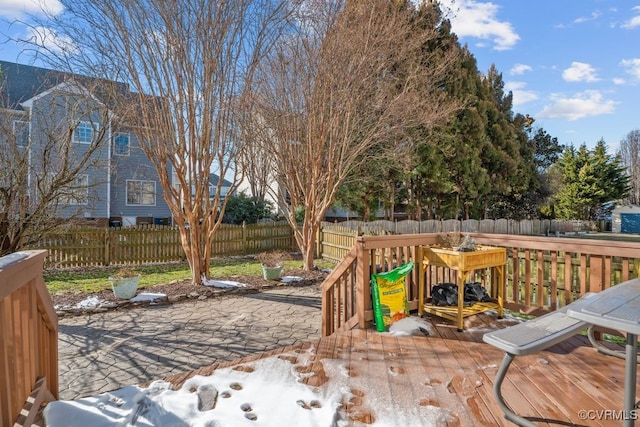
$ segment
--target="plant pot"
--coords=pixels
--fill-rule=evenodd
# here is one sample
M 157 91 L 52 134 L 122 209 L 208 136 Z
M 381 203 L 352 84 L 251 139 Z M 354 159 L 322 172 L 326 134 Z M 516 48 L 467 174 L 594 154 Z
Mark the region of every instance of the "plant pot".
M 133 276 L 135 277 L 117 278 L 109 277 L 115 297 L 121 299 L 129 299 L 133 298 L 136 294 L 137 289 L 140 278 L 140 276 Z
M 266 280 L 279 280 L 281 275 L 281 272 L 283 268 L 282 266 L 270 267 L 264 265 L 262 266 L 263 272 L 263 278 Z

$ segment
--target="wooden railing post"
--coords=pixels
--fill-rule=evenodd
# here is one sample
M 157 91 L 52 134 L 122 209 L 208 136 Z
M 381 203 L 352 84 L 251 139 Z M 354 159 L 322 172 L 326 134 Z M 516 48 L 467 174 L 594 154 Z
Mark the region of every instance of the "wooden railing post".
M 0 332 L 0 399 L 0 427 L 16 424 L 29 426 L 43 400 L 50 400 L 58 396 L 58 322 L 51 297 L 46 288 L 42 275 L 44 260 L 47 251 L 27 251 L 0 258 L 0 324 L 3 328 Z
M 363 329 L 367 328 L 366 317 L 366 311 L 368 308 L 367 301 L 370 301 L 369 264 L 370 263 L 368 251 L 364 249 L 364 242 L 362 237 L 358 237 L 356 241 L 357 251 L 357 263 L 356 286 L 356 301 L 359 327 Z

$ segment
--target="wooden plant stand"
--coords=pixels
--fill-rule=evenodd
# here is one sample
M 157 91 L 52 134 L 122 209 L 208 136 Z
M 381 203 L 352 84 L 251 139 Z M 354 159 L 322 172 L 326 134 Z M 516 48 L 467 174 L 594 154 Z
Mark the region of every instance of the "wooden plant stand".
M 418 305 L 418 312 L 420 316 L 427 312 L 452 321 L 456 323 L 458 331 L 464 331 L 463 318 L 490 310 L 497 310 L 499 319 L 503 316 L 504 293 L 505 283 L 506 249 L 487 246 L 478 246 L 475 251 L 467 252 L 460 252 L 453 249 L 433 246 L 421 246 L 419 256 L 420 261 Z M 437 306 L 425 302 L 426 289 L 425 272 L 429 266 L 443 267 L 456 271 L 456 284 L 458 288 L 458 301 L 457 306 Z M 471 273 L 477 270 L 487 269 L 491 267 L 497 278 L 497 295 L 492 295 L 492 302 L 477 302 L 468 307 L 464 307 L 464 284 Z

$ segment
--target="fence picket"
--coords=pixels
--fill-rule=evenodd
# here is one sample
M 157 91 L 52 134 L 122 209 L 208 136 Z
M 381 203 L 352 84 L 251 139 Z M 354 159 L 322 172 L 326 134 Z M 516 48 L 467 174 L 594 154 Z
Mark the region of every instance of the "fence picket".
M 45 261 L 45 268 L 66 268 L 185 261 L 178 227 L 155 225 L 140 225 L 131 227 L 85 228 L 72 228 L 45 236 L 42 240 L 27 249 L 46 249 L 49 254 Z M 291 228 L 287 222 L 271 222 L 273 223 L 244 225 L 222 224 L 215 236 L 212 246 L 212 256 L 255 254 L 267 250 L 279 249 L 286 250 L 295 250 L 296 246 Z

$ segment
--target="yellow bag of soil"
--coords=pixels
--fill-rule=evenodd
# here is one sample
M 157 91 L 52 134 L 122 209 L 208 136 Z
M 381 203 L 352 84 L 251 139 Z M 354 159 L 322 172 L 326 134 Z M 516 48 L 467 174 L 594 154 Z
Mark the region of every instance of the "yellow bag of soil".
M 377 274 L 372 274 L 371 279 L 372 296 L 374 313 L 374 319 L 377 331 L 381 332 L 385 332 L 391 324 L 409 315 L 409 311 L 406 288 L 406 276 L 414 269 L 414 262 L 410 262 L 388 272 Z

